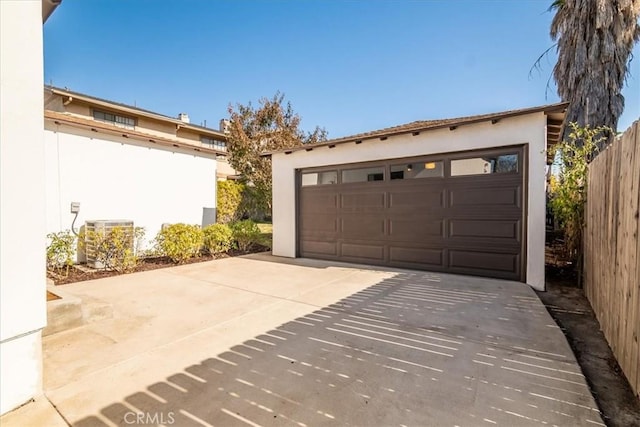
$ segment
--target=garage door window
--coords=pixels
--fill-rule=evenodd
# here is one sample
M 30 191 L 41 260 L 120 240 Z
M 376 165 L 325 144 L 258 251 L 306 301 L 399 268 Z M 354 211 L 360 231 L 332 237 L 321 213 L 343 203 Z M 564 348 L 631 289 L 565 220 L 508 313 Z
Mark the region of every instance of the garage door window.
M 477 175 L 486 174 L 501 173 L 518 172 L 518 154 L 502 154 L 504 155 L 487 156 L 453 160 L 451 162 L 451 176 Z
M 397 165 L 392 165 L 390 171 L 390 180 L 415 179 L 437 177 L 443 177 L 444 173 L 443 161 L 431 161 L 429 162 L 422 162 L 408 163 Z
M 382 167 L 365 168 L 345 170 L 342 171 L 342 183 L 352 183 L 374 181 L 384 181 L 384 167 L 380 166 Z
M 302 179 L 301 186 L 310 186 L 330 184 L 337 184 L 337 171 L 323 171 L 325 172 L 310 173 L 306 173 L 302 174 Z

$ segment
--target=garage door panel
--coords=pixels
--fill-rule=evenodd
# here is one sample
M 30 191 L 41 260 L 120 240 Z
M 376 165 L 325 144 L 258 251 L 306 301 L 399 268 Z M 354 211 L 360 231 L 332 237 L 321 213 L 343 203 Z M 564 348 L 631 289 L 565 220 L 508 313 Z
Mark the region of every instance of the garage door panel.
M 320 241 L 302 240 L 300 246 L 300 251 L 303 256 L 310 256 L 317 255 L 315 256 L 329 255 L 333 256 L 337 255 L 337 245 L 335 241 Z
M 453 219 L 479 219 L 483 220 L 500 219 L 510 219 L 517 220 L 521 219 L 522 214 L 522 210 L 515 206 L 509 206 L 505 205 L 501 206 L 481 205 L 477 205 L 472 207 L 465 207 L 449 208 L 444 216 Z
M 305 191 L 301 192 L 300 199 L 301 206 L 304 206 L 305 211 L 308 213 L 335 213 L 338 206 L 338 195 L 334 193 L 328 193 L 325 191 L 312 191 L 305 189 Z
M 340 252 L 341 256 L 346 257 L 364 259 L 376 261 L 380 262 L 384 261 L 384 244 L 368 244 L 346 243 L 342 243 L 340 246 Z
M 518 254 L 510 253 L 495 253 L 452 249 L 448 251 L 449 257 L 449 267 L 461 271 L 461 270 L 496 271 L 500 271 L 506 273 L 517 273 L 520 260 Z
M 389 191 L 389 208 L 393 210 L 398 209 L 407 209 L 411 210 L 422 209 L 445 208 L 445 193 L 444 189 L 418 189 L 406 189 L 403 191 L 395 190 Z
M 437 267 L 443 267 L 444 255 L 444 250 L 436 248 L 428 248 L 391 246 L 389 250 L 390 256 L 390 261 L 394 263 L 409 263 L 426 266 Z
M 341 217 L 340 231 L 343 237 L 348 239 L 349 238 L 356 239 L 360 238 L 370 240 L 384 240 L 385 230 L 385 221 L 383 217 L 377 216 L 373 217 L 364 215 L 350 215 Z
M 516 241 L 520 240 L 521 221 L 517 220 L 479 220 L 455 219 L 449 221 L 448 236 L 456 238 L 485 238 L 489 237 L 495 239 L 511 239 Z
M 493 188 L 453 188 L 449 190 L 449 207 L 487 206 L 494 207 L 497 206 L 512 206 L 521 207 L 520 201 L 521 197 L 520 187 L 497 187 Z
M 444 236 L 444 220 L 440 219 L 436 220 L 427 220 L 417 217 L 406 219 L 395 219 L 393 218 L 389 220 L 389 238 L 393 241 L 408 241 L 412 242 L 437 238 L 442 239 Z
M 363 211 L 371 208 L 378 209 L 383 209 L 385 206 L 385 193 L 382 191 L 375 191 L 377 192 L 365 193 L 344 193 L 340 195 L 340 208 L 344 210 L 348 210 Z
M 323 214 L 307 214 L 301 222 L 300 220 L 300 230 L 303 236 L 308 234 L 327 233 L 336 233 L 338 230 L 338 222 L 336 217 L 334 216 Z
M 522 173 L 498 173 L 496 174 L 483 174 L 451 177 L 447 178 L 448 185 L 460 186 L 465 187 L 470 186 L 489 187 L 497 185 L 501 185 L 507 183 L 513 183 L 518 184 L 522 182 Z

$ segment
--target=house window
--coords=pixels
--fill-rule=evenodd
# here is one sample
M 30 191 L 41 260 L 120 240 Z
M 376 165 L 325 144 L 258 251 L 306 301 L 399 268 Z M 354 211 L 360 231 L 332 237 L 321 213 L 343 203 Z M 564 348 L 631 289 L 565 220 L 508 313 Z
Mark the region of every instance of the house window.
M 443 161 L 429 161 L 427 162 L 414 162 L 397 165 L 392 165 L 390 168 L 390 180 L 405 179 L 415 179 L 435 177 L 443 177 L 444 173 Z
M 372 167 L 374 168 L 351 169 L 342 171 L 342 183 L 351 183 L 373 181 L 384 181 L 384 167 Z
M 123 116 L 115 114 L 97 110 L 93 110 L 93 116 L 95 120 L 103 122 L 112 124 L 118 127 L 129 129 L 135 129 L 136 122 L 134 118 L 128 117 Z
M 214 138 L 209 137 L 205 136 L 201 136 L 200 139 L 201 143 L 208 145 L 217 150 L 222 151 L 227 151 L 227 147 L 226 142 L 214 139 Z

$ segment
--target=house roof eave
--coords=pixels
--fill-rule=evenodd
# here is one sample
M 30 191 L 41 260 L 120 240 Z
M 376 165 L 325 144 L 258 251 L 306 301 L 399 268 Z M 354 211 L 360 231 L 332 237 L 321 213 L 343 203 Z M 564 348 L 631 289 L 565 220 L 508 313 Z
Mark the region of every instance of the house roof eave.
M 51 93 L 62 96 L 69 97 L 73 100 L 78 100 L 88 104 L 100 106 L 108 109 L 122 112 L 170 123 L 185 129 L 189 129 L 209 136 L 213 136 L 222 141 L 227 141 L 227 137 L 224 133 L 217 130 L 185 122 L 179 119 L 163 115 L 136 107 L 107 100 L 64 89 L 51 86 L 45 86 Z
M 303 145 L 298 147 L 262 153 L 262 156 L 270 156 L 274 154 L 288 154 L 299 151 L 310 151 L 316 148 L 327 147 L 333 148 L 337 145 L 354 142 L 359 143 L 365 140 L 370 140 L 395 136 L 404 134 L 413 133 L 417 134 L 423 131 L 428 131 L 446 128 L 453 130 L 460 126 L 480 123 L 489 121 L 496 123 L 502 119 L 543 112 L 549 117 L 555 117 L 562 115 L 562 123 L 564 123 L 564 116 L 568 103 L 558 103 L 547 105 L 487 114 L 457 118 L 414 122 L 406 124 L 378 130 L 339 138 L 326 141 L 322 143 L 310 145 Z
M 49 110 L 45 110 L 44 116 L 45 120 L 59 125 L 62 124 L 99 133 L 104 133 L 113 136 L 119 136 L 142 142 L 154 144 L 167 148 L 177 148 L 191 152 L 198 153 L 215 158 L 222 155 L 226 155 L 226 152 L 205 147 L 198 146 L 133 130 L 120 128 L 109 124 L 81 118 L 67 114 Z

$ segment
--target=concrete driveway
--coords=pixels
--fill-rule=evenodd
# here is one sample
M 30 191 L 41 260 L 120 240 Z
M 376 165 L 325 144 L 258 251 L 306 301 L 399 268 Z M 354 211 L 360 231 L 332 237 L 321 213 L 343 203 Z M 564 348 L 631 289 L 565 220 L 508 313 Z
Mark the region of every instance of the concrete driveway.
M 524 284 L 497 280 L 305 260 L 289 260 L 262 254 L 177 267 L 63 286 L 64 292 L 113 304 L 113 317 L 44 338 L 45 394 L 68 423 L 80 426 L 130 425 L 225 426 L 295 426 L 338 425 L 377 426 L 604 425 L 584 378 L 563 335 L 532 290 Z

